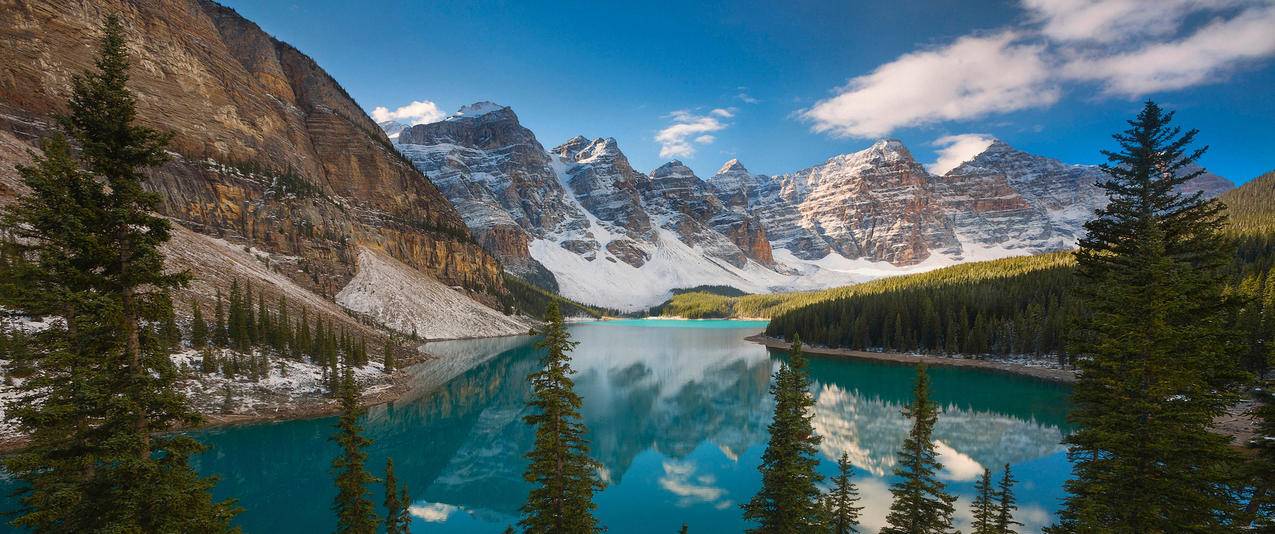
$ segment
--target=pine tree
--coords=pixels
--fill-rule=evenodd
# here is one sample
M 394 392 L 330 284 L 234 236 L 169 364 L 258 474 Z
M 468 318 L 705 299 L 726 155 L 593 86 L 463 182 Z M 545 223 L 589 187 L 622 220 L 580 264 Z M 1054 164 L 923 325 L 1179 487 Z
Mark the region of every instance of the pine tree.
M 308 309 L 303 307 L 300 322 L 294 340 L 295 350 L 298 356 L 304 355 L 308 355 L 311 361 L 315 360 L 312 350 L 313 342 L 312 342 L 308 316 Z
M 856 485 L 852 482 L 853 468 L 847 453 L 843 453 L 838 462 L 838 475 L 832 479 L 833 485 L 825 499 L 825 507 L 828 518 L 828 527 L 832 534 L 849 534 L 858 532 L 860 517 L 863 507 L 858 505 L 861 498 Z
M 351 369 L 346 367 L 340 381 L 339 391 L 341 410 L 337 426 L 337 432 L 331 439 L 339 445 L 342 452 L 331 464 L 336 477 L 337 495 L 334 500 L 333 509 L 337 516 L 337 534 L 375 534 L 379 523 L 372 503 L 368 498 L 368 484 L 377 481 L 365 470 L 366 453 L 364 449 L 372 442 L 362 435 L 362 428 L 358 421 L 363 411 L 359 405 L 360 392 Z
M 243 307 L 243 323 L 246 340 L 246 349 L 257 346 L 260 342 L 260 334 L 254 308 L 254 301 L 252 285 L 250 281 L 245 287 Z
M 978 480 L 975 487 L 975 498 L 972 508 L 972 534 L 1001 534 L 997 527 L 996 518 L 997 511 L 994 491 L 992 486 L 990 470 L 985 468 L 983 475 Z
M 392 458 L 387 458 L 385 482 L 385 498 L 384 505 L 386 509 L 386 516 L 385 520 L 386 534 L 410 534 L 410 526 L 411 518 L 408 508 L 410 502 L 405 483 L 400 489 L 395 478 Z
M 569 353 L 576 343 L 571 340 L 555 301 L 549 305 L 543 337 L 536 347 L 545 351 L 541 361 L 542 368 L 527 376 L 532 386 L 531 414 L 524 417 L 524 421 L 536 429 L 533 449 L 527 456 L 530 461 L 523 478 L 533 486 L 523 507 L 520 523 L 525 532 L 535 534 L 582 534 L 598 531 L 597 520 L 592 514 L 594 493 L 605 487 L 598 475 L 599 464 L 588 456 L 587 430 L 580 419 L 581 398 L 574 392 Z
M 167 295 L 162 295 L 158 302 L 155 304 L 158 308 L 158 312 L 162 317 L 159 332 L 159 340 L 162 344 L 162 350 L 170 353 L 179 349 L 181 344 L 181 333 L 179 328 L 176 323 L 175 311 L 170 300 Z
M 770 390 L 776 401 L 773 419 L 769 427 L 770 439 L 758 468 L 762 475 L 762 488 L 750 501 L 742 506 L 745 518 L 760 524 L 753 532 L 778 533 L 795 533 L 810 532 L 819 527 L 823 521 L 818 484 L 823 478 L 816 471 L 818 461 L 815 455 L 821 438 L 814 430 L 812 422 L 814 401 L 810 393 L 805 361 L 799 336 L 794 336 L 788 362 L 784 363 L 775 374 Z
M 1103 151 L 1110 162 L 1102 167 L 1109 179 L 1099 183 L 1111 200 L 1088 224 L 1076 255 L 1080 297 L 1085 306 L 1088 319 L 1077 324 L 1074 352 L 1088 356 L 1079 360 L 1080 378 L 1074 389 L 1070 419 L 1079 427 L 1066 440 L 1074 467 L 1058 531 L 1090 532 L 1225 532 L 1233 530 L 1237 505 L 1227 478 L 1238 462 L 1225 437 L 1210 431 L 1210 423 L 1235 401 L 1235 383 L 1242 378 L 1227 320 L 1236 307 L 1223 293 L 1225 270 L 1234 254 L 1220 234 L 1226 222 L 1222 206 L 1199 193 L 1181 194 L 1176 189 L 1204 172 L 1191 167 L 1205 149 L 1189 150 L 1198 132 L 1171 126 L 1172 115 L 1148 101 L 1128 130 L 1114 136 L 1121 152 Z
M 7 472 L 23 482 L 13 525 L 37 532 L 226 532 L 235 510 L 232 502 L 214 502 L 208 492 L 216 481 L 199 477 L 187 461 L 203 447 L 185 434 L 153 434 L 173 427 L 198 423 L 199 417 L 175 385 L 177 374 L 162 339 L 144 332 L 171 312 L 170 290 L 186 282 L 187 273 L 165 273 L 159 246 L 169 239 L 169 221 L 153 214 L 159 199 L 141 187 L 145 169 L 165 162 L 167 136 L 135 124 L 135 100 L 127 88 L 129 64 L 122 21 L 108 16 L 95 70 L 72 78 L 69 112 L 60 123 L 79 148 L 78 159 L 61 135 L 46 140 L 31 166 L 18 167 L 28 192 L 5 212 L 5 228 L 20 248 L 20 256 L 7 265 L 4 278 L 20 289 L 3 305 L 27 315 L 60 317 L 62 323 L 40 332 L 31 347 L 34 374 L 21 383 L 18 401 L 10 403 L 4 416 L 30 437 L 30 446 L 4 459 Z
M 1010 464 L 1004 464 L 1003 472 L 996 495 L 997 501 L 995 513 L 994 534 L 1015 534 L 1014 527 L 1023 525 L 1013 519 L 1013 513 L 1017 508 L 1012 488 L 1015 482 L 1011 473 Z
M 291 321 L 288 310 L 286 297 L 281 295 L 277 305 L 276 322 L 275 329 L 276 327 L 277 350 L 283 355 L 288 356 L 292 355 L 293 336 L 292 332 Z
M 396 367 L 395 348 L 392 339 L 386 339 L 383 361 L 383 366 L 384 372 L 389 373 L 393 371 Z
M 212 341 L 213 345 L 219 348 L 226 348 L 228 345 L 228 336 L 222 297 L 219 288 L 216 293 L 215 315 L 212 336 Z
M 246 329 L 244 323 L 244 318 L 242 298 L 242 294 L 237 279 L 233 279 L 229 296 L 228 311 L 227 334 L 229 342 L 229 346 L 234 349 L 242 352 L 246 350 Z
M 952 517 L 956 498 L 946 492 L 945 485 L 937 479 L 937 473 L 942 470 L 942 465 L 938 462 L 932 438 L 933 428 L 937 420 L 938 408 L 929 398 L 929 379 L 924 365 L 918 365 L 913 403 L 903 410 L 904 416 L 913 419 L 913 426 L 900 451 L 894 473 L 900 480 L 890 487 L 894 499 L 881 534 L 943 534 L 952 532 Z
M 209 337 L 208 326 L 203 317 L 201 308 L 198 303 L 192 301 L 191 343 L 193 348 L 201 349 L 207 346 Z

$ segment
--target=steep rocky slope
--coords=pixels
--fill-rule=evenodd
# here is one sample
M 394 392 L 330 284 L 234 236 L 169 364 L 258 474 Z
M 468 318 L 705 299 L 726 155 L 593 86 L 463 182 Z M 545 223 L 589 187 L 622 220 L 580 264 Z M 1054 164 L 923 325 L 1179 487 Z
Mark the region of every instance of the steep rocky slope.
M 383 132 L 326 72 L 302 52 L 273 38 L 229 8 L 204 0 L 62 2 L 22 0 L 0 5 L 0 65 L 0 169 L 0 193 L 5 201 L 20 190 L 11 166 L 54 129 L 52 117 L 64 110 L 71 75 L 91 67 L 104 15 L 119 12 L 128 34 L 132 64 L 130 87 L 137 96 L 140 123 L 172 133 L 173 161 L 152 173 L 146 186 L 162 196 L 162 213 L 194 231 L 287 260 L 270 268 L 305 289 L 331 300 L 356 275 L 361 250 L 377 249 L 410 267 L 416 274 L 466 289 L 471 296 L 492 302 L 504 291 L 500 264 L 471 238 L 465 222 L 439 190 L 396 152 Z M 196 275 L 237 271 L 212 256 L 196 270 Z M 422 313 L 447 313 L 443 310 L 418 310 Z
M 634 170 L 614 139 L 577 136 L 547 151 L 509 108 L 486 102 L 467 106 L 443 121 L 409 127 L 393 123 L 381 125 L 396 136 L 395 145 L 457 205 L 486 248 L 501 257 L 512 271 L 574 299 L 628 310 L 653 305 L 668 297 L 673 289 L 703 285 L 723 285 L 754 292 L 824 288 L 894 274 L 922 271 L 966 261 L 1045 252 L 1070 247 L 1083 232 L 1083 222 L 1107 200 L 1094 184 L 1103 174 L 1096 166 L 1071 165 L 1019 151 L 1000 141 L 942 176 L 931 175 L 898 140 L 881 140 L 862 151 L 837 156 L 807 169 L 774 177 L 751 174 L 738 159 L 729 161 L 705 181 L 680 162 L 671 161 L 646 174 Z M 1226 179 L 1207 173 L 1183 189 L 1202 190 L 1210 196 L 1231 186 Z

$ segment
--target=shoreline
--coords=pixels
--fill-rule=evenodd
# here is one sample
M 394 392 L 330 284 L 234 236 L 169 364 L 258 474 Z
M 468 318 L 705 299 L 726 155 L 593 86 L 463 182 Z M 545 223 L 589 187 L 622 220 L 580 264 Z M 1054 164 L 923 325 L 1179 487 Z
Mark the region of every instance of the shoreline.
M 203 423 L 196 426 L 172 429 L 173 432 L 199 431 L 248 424 L 303 420 L 332 416 L 340 412 L 339 400 L 325 397 L 309 397 L 302 402 L 285 409 L 252 414 L 216 413 L 201 413 Z M 378 389 L 364 394 L 359 403 L 363 409 L 395 402 L 414 389 L 415 374 L 407 372 L 406 368 L 439 360 L 441 358 L 421 351 L 417 356 L 409 357 L 393 374 L 388 382 L 378 385 Z M 0 455 L 16 452 L 24 448 L 31 441 L 28 435 L 0 437 Z M 527 334 L 512 334 L 499 336 L 483 336 L 441 340 L 429 340 L 429 342 L 499 338 L 521 336 Z
M 874 352 L 837 348 L 802 346 L 803 353 L 906 364 L 924 363 L 928 365 L 936 365 L 973 368 L 1034 378 L 1058 383 L 1073 384 L 1076 380 L 1076 372 L 1069 370 L 1033 367 L 1003 361 L 968 359 L 890 352 Z M 761 334 L 755 334 L 744 339 L 770 348 L 786 350 L 791 349 L 791 343 Z

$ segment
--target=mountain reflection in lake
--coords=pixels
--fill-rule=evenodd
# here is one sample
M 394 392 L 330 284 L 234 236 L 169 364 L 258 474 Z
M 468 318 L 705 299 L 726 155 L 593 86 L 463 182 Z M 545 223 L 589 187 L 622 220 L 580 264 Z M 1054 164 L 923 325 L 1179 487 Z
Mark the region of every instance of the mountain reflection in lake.
M 609 487 L 597 497 L 598 515 L 611 532 L 674 532 L 685 521 L 693 532 L 737 532 L 745 528 L 738 505 L 751 497 L 761 481 L 756 469 L 765 446 L 772 402 L 768 394 L 769 377 L 783 356 L 742 339 L 762 329 L 759 323 L 626 321 L 573 325 L 570 332 L 581 343 L 573 353 L 577 388 L 584 398 L 593 456 L 604 464 Z M 525 378 L 539 362 L 531 337 L 433 343 L 425 349 L 442 356 L 445 364 L 418 365 L 419 388 L 394 405 L 370 409 L 365 426 L 370 439 L 369 468 L 380 475 L 387 455 L 394 457 L 398 479 L 409 484 L 417 530 L 432 532 L 492 532 L 514 523 L 529 486 L 521 478 L 534 433 L 522 421 L 529 389 Z M 986 468 L 1014 465 L 1025 533 L 1049 523 L 1069 469 L 1059 442 L 1065 431 L 1066 388 L 1037 381 L 958 368 L 932 368 L 934 399 L 944 407 L 934 435 L 945 467 L 942 476 L 961 497 L 961 525 L 967 522 L 974 479 Z M 200 433 L 213 449 L 198 459 L 200 471 L 222 475 L 217 494 L 237 497 L 246 509 L 240 521 L 247 532 L 314 532 L 331 530 L 330 502 L 334 494 L 328 465 L 337 448 L 326 440 L 334 420 L 328 419 L 228 427 Z M 911 424 L 899 411 L 910 398 L 914 371 L 910 367 L 869 362 L 811 358 L 816 428 L 823 436 L 821 472 L 830 476 L 842 451 L 850 453 L 864 498 L 866 526 L 871 533 L 881 525 L 890 502 L 888 485 L 895 454 Z M 379 503 L 382 489 L 376 486 L 373 499 Z

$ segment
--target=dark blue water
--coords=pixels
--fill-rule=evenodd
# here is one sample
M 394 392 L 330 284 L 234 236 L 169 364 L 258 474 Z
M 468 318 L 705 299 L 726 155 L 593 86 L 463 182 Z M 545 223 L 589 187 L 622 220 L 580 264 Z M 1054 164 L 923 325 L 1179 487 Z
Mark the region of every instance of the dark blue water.
M 742 339 L 761 330 L 763 324 L 719 321 L 625 321 L 573 325 L 570 332 L 580 342 L 573 361 L 595 458 L 603 463 L 610 486 L 597 496 L 598 516 L 611 533 L 675 532 L 684 521 L 692 532 L 737 532 L 746 527 L 738 508 L 760 485 L 756 467 L 766 442 L 772 403 L 766 387 L 781 355 Z M 496 532 L 515 522 L 528 487 L 521 479 L 533 433 L 521 420 L 529 390 L 524 377 L 535 369 L 538 357 L 529 337 L 430 344 L 426 349 L 443 356 L 443 362 L 415 367 L 422 387 L 395 404 L 371 409 L 364 424 L 371 439 L 369 467 L 380 475 L 387 455 L 394 458 L 398 479 L 410 487 L 415 532 Z M 1053 518 L 1069 469 L 1062 446 L 1067 388 L 1046 382 L 968 369 L 931 367 L 934 397 L 943 407 L 935 433 L 945 481 L 961 496 L 959 526 L 966 523 L 974 479 L 986 467 L 1014 466 L 1023 532 L 1035 532 Z M 285 534 L 332 531 L 330 462 L 338 450 L 328 440 L 334 420 L 326 418 L 223 428 L 197 434 L 212 448 L 196 460 L 200 472 L 220 475 L 217 496 L 236 496 L 246 510 L 238 519 L 246 531 Z M 880 527 L 890 505 L 889 482 L 895 454 L 911 424 L 899 412 L 910 398 L 914 371 L 909 366 L 817 357 L 811 360 L 817 431 L 823 436 L 821 472 L 833 475 L 836 459 L 845 450 L 855 464 L 869 533 Z M 374 487 L 374 501 L 381 502 L 382 488 Z

